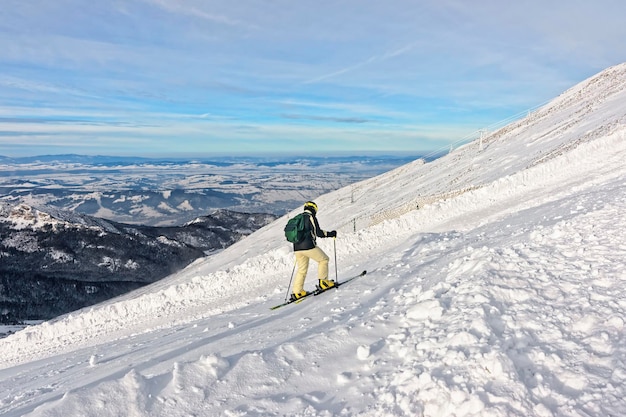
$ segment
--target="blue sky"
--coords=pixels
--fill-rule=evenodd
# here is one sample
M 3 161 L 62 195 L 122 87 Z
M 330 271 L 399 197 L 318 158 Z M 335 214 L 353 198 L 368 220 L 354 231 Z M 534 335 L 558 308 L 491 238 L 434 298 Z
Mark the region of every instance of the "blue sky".
M 379 151 L 421 152 L 440 149 L 472 133 L 547 101 L 578 82 L 610 66 L 626 61 L 626 3 L 621 0 L 515 1 L 475 0 L 402 1 L 330 0 L 303 1 L 283 0 L 113 0 L 93 2 L 82 0 L 3 0 L 0 12 L 0 155 L 11 156 L 68 153 L 151 156 L 265 152 L 324 153 Z

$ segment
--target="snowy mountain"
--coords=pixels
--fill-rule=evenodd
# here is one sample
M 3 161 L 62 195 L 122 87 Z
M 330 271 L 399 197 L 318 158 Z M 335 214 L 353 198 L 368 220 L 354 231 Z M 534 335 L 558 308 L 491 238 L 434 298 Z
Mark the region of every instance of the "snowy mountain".
M 220 210 L 180 227 L 160 227 L 136 226 L 112 222 L 76 213 L 60 211 L 53 208 L 39 209 L 23 203 L 14 205 L 0 202 L 0 317 L 0 324 L 46 319 L 106 300 L 153 282 L 181 269 L 196 259 L 228 246 L 274 220 L 276 216 L 269 214 L 248 214 Z
M 268 308 L 286 298 L 294 256 L 281 235 L 286 216 L 261 229 L 217 255 L 197 261 L 177 274 L 109 302 L 27 329 L 1 340 L 0 411 L 4 416 L 191 416 L 599 416 L 626 415 L 626 336 L 623 317 L 626 309 L 626 215 L 626 67 L 623 63 L 577 85 L 526 118 L 432 162 L 417 161 L 377 177 L 318 197 L 319 219 L 323 228 L 339 230 L 338 239 L 319 242 L 335 262 L 340 280 L 367 268 L 369 274 L 331 292 L 271 312 Z M 306 287 L 313 286 L 313 266 Z

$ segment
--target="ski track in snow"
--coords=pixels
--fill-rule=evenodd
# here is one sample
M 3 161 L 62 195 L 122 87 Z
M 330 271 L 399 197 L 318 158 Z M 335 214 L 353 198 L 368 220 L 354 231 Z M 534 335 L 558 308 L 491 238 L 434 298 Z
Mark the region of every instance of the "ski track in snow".
M 626 185 L 626 128 L 617 126 L 611 132 L 549 154 L 549 158 L 476 187 L 352 233 L 344 228 L 336 242 L 340 279 L 367 269 L 368 274 L 338 289 L 271 312 L 268 308 L 284 299 L 287 278 L 293 265 L 290 249 L 279 241 L 282 224 L 267 227 L 215 257 L 197 262 L 178 275 L 120 299 L 25 330 L 0 341 L 0 413 L 4 416 L 423 416 L 626 416 L 626 345 L 624 326 L 626 303 Z M 320 242 L 329 254 L 333 252 L 332 241 Z

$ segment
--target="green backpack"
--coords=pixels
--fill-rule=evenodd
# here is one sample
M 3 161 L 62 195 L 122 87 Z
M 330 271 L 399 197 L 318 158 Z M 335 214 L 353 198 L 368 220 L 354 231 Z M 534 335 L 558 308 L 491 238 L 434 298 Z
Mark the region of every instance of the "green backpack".
M 306 236 L 307 232 L 307 222 L 309 222 L 308 216 L 303 213 L 301 213 L 290 219 L 284 229 L 285 236 L 288 241 L 294 243 L 298 243 L 304 240 Z

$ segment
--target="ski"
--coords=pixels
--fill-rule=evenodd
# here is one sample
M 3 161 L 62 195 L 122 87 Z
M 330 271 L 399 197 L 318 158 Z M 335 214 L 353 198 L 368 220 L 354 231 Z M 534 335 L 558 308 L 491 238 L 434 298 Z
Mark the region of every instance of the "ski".
M 311 291 L 313 292 L 309 292 L 304 296 L 296 300 L 288 300 L 280 304 L 274 306 L 270 308 L 270 310 L 274 310 L 287 305 L 294 303 L 298 303 L 302 301 L 306 298 L 310 296 L 316 295 L 316 291 Z
M 355 279 L 366 275 L 367 271 L 365 270 L 360 273 L 345 280 L 340 282 L 336 282 L 335 286 L 325 289 L 318 288 L 314 291 L 308 293 L 304 296 L 296 300 L 288 300 L 280 304 L 270 307 L 270 310 L 274 310 L 287 305 L 294 303 L 298 303 L 310 296 L 316 296 L 321 294 L 329 290 L 335 289 Z
M 363 276 L 367 274 L 367 270 L 363 270 L 360 274 L 353 276 L 341 282 L 337 282 L 335 287 L 328 288 L 331 289 L 341 286 L 339 285 L 343 285 L 355 279 Z M 325 290 L 321 291 L 324 292 Z

